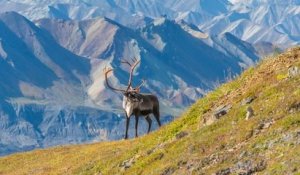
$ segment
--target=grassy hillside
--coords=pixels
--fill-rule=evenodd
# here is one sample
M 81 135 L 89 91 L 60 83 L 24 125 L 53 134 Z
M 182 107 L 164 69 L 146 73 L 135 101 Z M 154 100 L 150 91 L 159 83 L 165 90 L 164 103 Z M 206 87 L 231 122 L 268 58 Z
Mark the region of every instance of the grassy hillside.
M 73 146 L 58 147 L 49 149 L 11 155 L 0 159 L 0 174 L 107 174 L 165 174 L 224 174 L 300 174 L 300 75 L 289 77 L 288 70 L 296 66 L 300 67 L 300 48 L 294 48 L 283 54 L 265 59 L 255 68 L 250 68 L 235 80 L 224 85 L 197 102 L 179 118 L 173 122 L 148 135 L 132 140 Z M 212 114 L 223 105 L 227 105 L 229 112 L 217 118 Z M 254 110 L 254 116 L 246 120 L 247 111 L 250 106 Z

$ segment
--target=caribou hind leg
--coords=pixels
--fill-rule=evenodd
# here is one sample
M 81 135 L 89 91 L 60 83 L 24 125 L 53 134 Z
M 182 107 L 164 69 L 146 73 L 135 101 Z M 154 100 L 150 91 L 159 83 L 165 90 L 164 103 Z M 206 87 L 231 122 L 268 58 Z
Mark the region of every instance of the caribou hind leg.
M 149 115 L 147 115 L 146 118 L 145 118 L 148 123 L 148 132 L 146 133 L 149 133 L 151 129 L 152 121 Z
M 154 114 L 155 118 L 160 128 L 161 125 L 159 112 L 155 113 Z

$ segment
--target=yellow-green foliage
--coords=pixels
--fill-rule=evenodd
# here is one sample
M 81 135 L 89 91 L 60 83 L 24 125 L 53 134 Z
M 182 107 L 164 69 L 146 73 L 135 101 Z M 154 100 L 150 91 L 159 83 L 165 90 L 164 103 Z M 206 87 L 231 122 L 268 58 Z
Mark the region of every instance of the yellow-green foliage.
M 277 80 L 282 80 L 288 78 L 288 74 L 278 74 L 277 76 Z
M 287 78 L 288 67 L 300 65 L 300 48 L 294 48 L 287 52 L 272 58 L 265 59 L 254 68 L 248 69 L 237 79 L 222 86 L 198 101 L 180 117 L 171 123 L 162 127 L 158 130 L 136 139 L 91 144 L 85 145 L 65 146 L 16 154 L 0 158 L 0 174 L 109 174 L 160 174 L 164 173 L 185 174 L 211 174 L 229 168 L 233 170 L 239 162 L 251 161 L 255 163 L 264 161 L 265 167 L 257 171 L 263 174 L 300 174 L 300 148 L 299 144 L 300 134 L 300 109 L 292 109 L 300 103 L 300 77 Z M 228 114 L 208 126 L 203 123 L 204 118 L 211 117 L 213 112 L 219 105 L 233 105 Z M 245 120 L 247 106 L 254 108 L 254 116 L 248 120 Z M 242 106 L 241 101 L 249 96 L 256 97 L 252 103 Z M 133 164 L 127 169 L 123 169 L 122 164 L 131 160 Z M 182 132 L 186 132 L 187 136 L 176 140 L 176 135 Z

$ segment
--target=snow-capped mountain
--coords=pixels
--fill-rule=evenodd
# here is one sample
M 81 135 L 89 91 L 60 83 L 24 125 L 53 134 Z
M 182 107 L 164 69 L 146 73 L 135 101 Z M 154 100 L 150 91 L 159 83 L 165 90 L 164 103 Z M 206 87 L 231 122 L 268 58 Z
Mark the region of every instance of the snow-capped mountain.
M 300 38 L 300 27 L 298 22 L 300 17 L 300 0 L 242 0 L 233 0 L 229 1 L 225 0 L 168 0 L 164 1 L 156 0 L 103 0 L 99 1 L 93 0 L 44 0 L 34 1 L 12 0 L 0 0 L 1 5 L 0 12 L 9 11 L 17 11 L 32 20 L 37 20 L 43 18 L 68 19 L 74 19 L 78 20 L 89 19 L 100 17 L 106 17 L 129 27 L 134 28 L 141 27 L 152 21 L 151 18 L 157 18 L 161 16 L 166 16 L 170 19 L 184 20 L 197 26 L 207 33 L 214 35 L 223 34 L 228 32 L 243 40 L 251 43 L 268 42 L 283 48 L 299 44 Z
M 299 44 L 300 40 L 299 36 L 300 32 L 300 26 L 298 22 L 300 17 L 300 10 L 299 1 L 266 1 L 255 1 L 251 1 L 241 2 L 232 7 L 231 11 L 221 16 L 217 16 L 210 21 L 205 23 L 200 24 L 202 22 L 199 22 L 199 26 L 201 28 L 205 31 L 211 33 L 211 34 L 229 32 L 241 39 L 252 43 L 269 42 L 277 45 L 284 48 L 290 46 Z
M 160 100 L 161 106 L 162 118 L 165 122 L 178 115 L 184 108 L 228 78 L 241 72 L 243 68 L 254 64 L 259 59 L 253 47 L 249 44 L 228 33 L 212 36 L 204 33 L 195 26 L 182 21 L 169 20 L 163 17 L 154 20 L 142 28 L 135 30 L 124 26 L 108 18 L 99 18 L 79 21 L 75 20 L 51 19 L 43 19 L 32 22 L 14 11 L 0 14 L 0 142 L 1 155 L 17 151 L 62 144 L 78 143 L 121 138 L 124 130 L 123 115 L 121 108 L 121 95 L 111 91 L 104 86 L 103 67 L 110 66 L 116 69 L 111 78 L 113 85 L 121 87 L 125 85 L 128 79 L 128 68 L 120 63 L 121 59 L 129 59 L 135 57 L 142 60 L 135 74 L 134 83 L 138 83 L 143 77 L 148 81 L 141 91 L 157 94 Z

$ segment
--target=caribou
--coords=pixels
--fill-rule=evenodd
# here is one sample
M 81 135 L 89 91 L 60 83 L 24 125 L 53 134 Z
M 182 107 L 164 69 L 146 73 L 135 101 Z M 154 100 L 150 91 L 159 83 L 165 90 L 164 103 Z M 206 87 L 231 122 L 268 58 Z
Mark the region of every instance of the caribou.
M 149 133 L 151 129 L 152 121 L 150 117 L 151 114 L 153 114 L 160 128 L 161 124 L 160 120 L 159 103 L 158 99 L 155 95 L 151 94 L 148 94 L 140 93 L 140 88 L 145 84 L 145 80 L 142 80 L 141 84 L 136 87 L 133 87 L 132 84 L 133 77 L 133 73 L 136 67 L 140 62 L 141 61 L 134 58 L 131 62 L 127 61 L 121 61 L 122 65 L 123 64 L 129 65 L 130 69 L 128 84 L 126 89 L 115 88 L 109 83 L 108 76 L 109 73 L 113 72 L 113 68 L 105 68 L 104 70 L 105 76 L 105 80 L 107 87 L 114 91 L 123 93 L 123 99 L 122 106 L 125 112 L 126 118 L 126 128 L 124 140 L 128 138 L 128 129 L 130 121 L 130 118 L 133 114 L 135 117 L 135 137 L 138 137 L 138 127 L 139 117 L 145 117 L 146 120 L 148 124 L 148 129 L 147 133 Z

